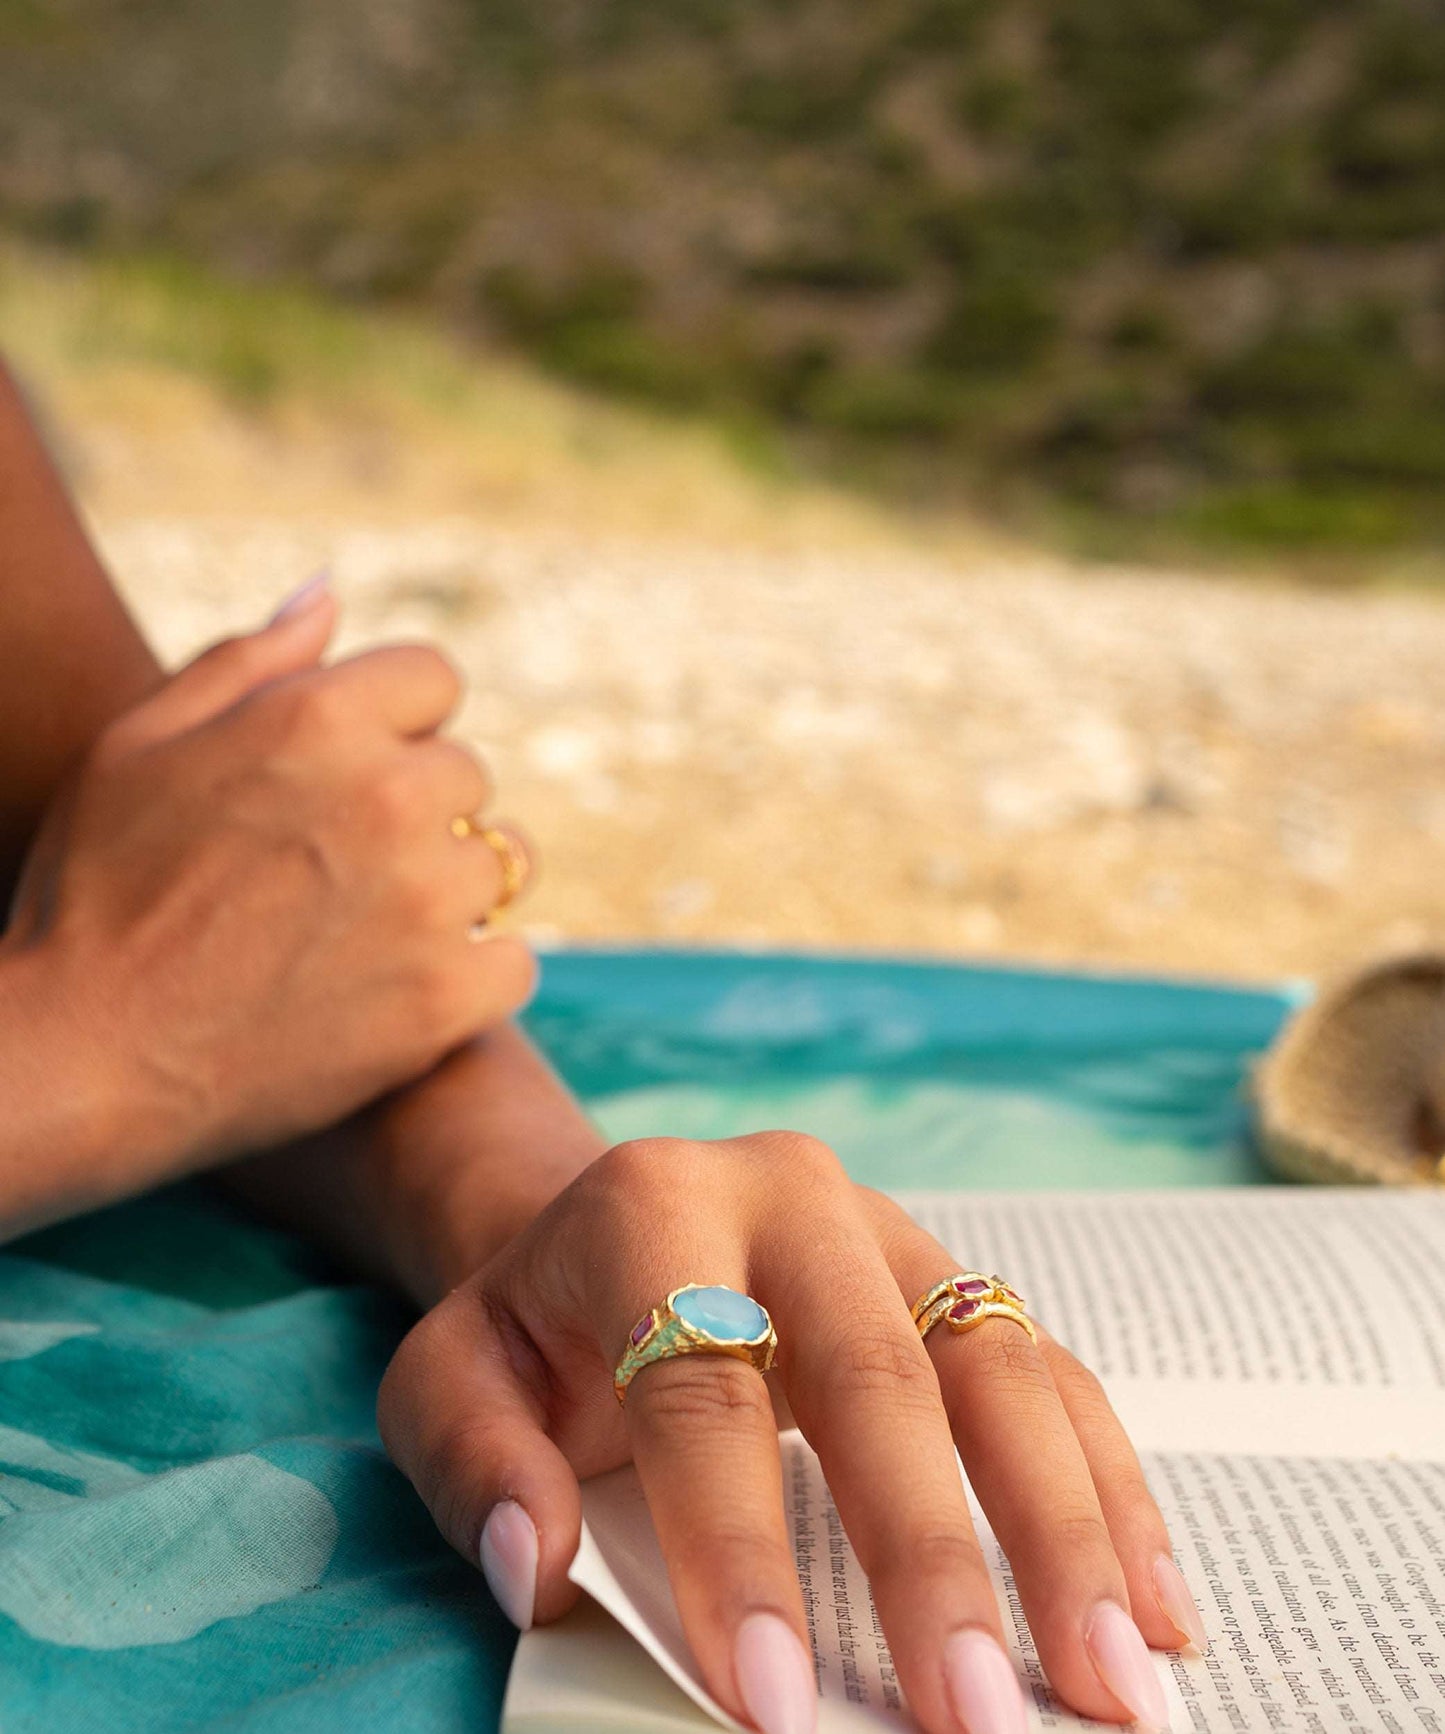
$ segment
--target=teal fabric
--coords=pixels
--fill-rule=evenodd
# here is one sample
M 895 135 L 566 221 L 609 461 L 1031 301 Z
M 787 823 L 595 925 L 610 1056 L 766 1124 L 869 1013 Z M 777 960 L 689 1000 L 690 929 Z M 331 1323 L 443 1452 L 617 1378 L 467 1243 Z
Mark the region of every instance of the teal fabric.
M 378 1447 L 371 1411 L 375 1386 L 407 1317 L 390 1297 L 343 1281 L 300 1244 L 238 1219 L 193 1185 L 29 1238 L 0 1253 L 0 1728 L 7 1734 L 170 1734 L 181 1729 L 269 1734 L 472 1734 L 495 1726 L 512 1641 L 475 1572 L 449 1553 Z M 1290 992 L 835 958 L 614 951 L 552 957 L 530 1026 L 616 1138 L 654 1131 L 710 1137 L 773 1125 L 797 1125 L 829 1138 L 858 1176 L 881 1186 L 1211 1185 L 1263 1178 L 1248 1141 L 1242 1082 L 1292 1003 Z

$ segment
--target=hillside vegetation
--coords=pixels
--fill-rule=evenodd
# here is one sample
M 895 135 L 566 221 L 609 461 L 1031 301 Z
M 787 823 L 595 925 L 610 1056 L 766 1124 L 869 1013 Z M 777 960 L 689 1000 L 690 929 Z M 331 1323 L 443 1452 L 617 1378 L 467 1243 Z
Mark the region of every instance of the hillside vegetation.
M 1124 525 L 1200 541 L 1356 548 L 1445 539 L 1445 13 L 1425 0 L 879 0 L 673 0 L 666 6 L 571 0 L 170 0 L 0 2 L 0 219 L 46 242 L 113 250 L 163 247 L 251 276 L 305 280 L 367 300 L 431 306 L 592 386 L 722 418 L 764 449 L 773 440 L 841 474 L 931 500 L 965 496 L 1104 536 Z M 275 381 L 238 356 L 234 391 L 263 400 Z

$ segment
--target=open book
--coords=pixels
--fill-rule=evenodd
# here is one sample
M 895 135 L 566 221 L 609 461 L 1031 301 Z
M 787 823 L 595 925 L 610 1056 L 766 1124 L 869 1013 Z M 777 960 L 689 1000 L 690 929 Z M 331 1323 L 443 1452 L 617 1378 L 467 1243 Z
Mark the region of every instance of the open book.
M 1000 1270 L 1027 1295 L 1032 1311 L 1099 1373 L 1139 1448 L 1212 1642 L 1207 1657 L 1160 1656 L 1176 1734 L 1445 1732 L 1445 1197 L 1428 1193 L 1244 1190 L 1152 1193 L 901 1195 L 915 1216 L 955 1252 L 960 1266 Z M 573 1734 L 580 1730 L 678 1731 L 735 1725 L 704 1691 L 683 1638 L 640 1488 L 630 1468 L 584 1488 L 585 1535 L 571 1575 L 591 1595 L 560 1625 L 526 1634 L 518 1650 L 503 1717 L 504 1734 Z M 819 1677 L 822 1732 L 910 1726 L 865 1581 L 849 1548 L 811 1450 L 796 1433 L 783 1437 L 785 1490 Z M 975 1510 L 1037 1729 L 1097 1726 L 1055 1704 L 1045 1685 L 1003 1554 Z

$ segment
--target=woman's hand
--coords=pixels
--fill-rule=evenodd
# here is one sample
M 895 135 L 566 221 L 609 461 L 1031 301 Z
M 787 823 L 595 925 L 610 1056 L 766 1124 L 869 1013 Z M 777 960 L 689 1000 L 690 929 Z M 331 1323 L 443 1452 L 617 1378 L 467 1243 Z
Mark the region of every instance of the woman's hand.
M 933 1734 L 1016 1734 L 1026 1726 L 1021 1694 L 1001 1645 L 999 1613 L 956 1468 L 954 1445 L 1009 1560 L 1043 1664 L 1059 1696 L 1089 1716 L 1162 1726 L 1165 1705 L 1144 1644 L 1173 1648 L 1203 1635 L 1136 1457 L 1094 1378 L 1042 1331 L 1037 1348 L 1016 1324 L 994 1319 L 966 1335 L 935 1328 L 924 1345 L 908 1311 L 913 1299 L 957 1269 L 949 1253 L 882 1196 L 854 1185 L 825 1147 L 799 1135 L 761 1134 L 710 1145 L 657 1139 L 618 1146 L 598 1159 L 495 1259 L 428 1314 L 402 1343 L 383 1385 L 378 1413 L 385 1443 L 460 1553 L 483 1564 L 503 1606 L 521 1626 L 565 1612 L 580 1520 L 578 1480 L 634 1459 L 647 1494 L 684 1626 L 710 1691 L 732 1712 L 770 1734 L 800 1734 L 813 1725 L 814 1687 L 800 1591 L 785 1526 L 774 1409 L 764 1379 L 747 1364 L 710 1354 L 667 1360 L 640 1370 L 619 1410 L 611 1378 L 635 1321 L 683 1283 L 718 1283 L 748 1292 L 771 1311 L 779 1339 L 775 1383 L 820 1460 L 872 1589 L 913 1714 Z
M 452 821 L 486 805 L 487 774 L 471 754 L 436 734 L 457 704 L 459 681 L 445 660 L 429 649 L 395 646 L 319 667 L 335 616 L 330 595 L 321 587 L 305 594 L 263 631 L 216 645 L 105 731 L 40 833 L 23 873 L 1 959 L 25 976 L 31 1013 L 83 1056 L 89 1080 L 106 1079 L 107 1138 L 78 1176 L 36 1175 L 31 1215 L 48 1213 L 43 1188 L 63 1188 L 65 1209 L 83 1207 L 149 1183 L 187 1164 L 292 1137 L 336 1120 L 383 1091 L 420 1075 L 461 1042 L 517 1010 L 534 986 L 534 961 L 516 937 L 468 941 L 503 895 L 502 862 L 483 838 L 453 834 Z M 7 1199 L 11 1220 L 26 1219 L 24 1200 Z

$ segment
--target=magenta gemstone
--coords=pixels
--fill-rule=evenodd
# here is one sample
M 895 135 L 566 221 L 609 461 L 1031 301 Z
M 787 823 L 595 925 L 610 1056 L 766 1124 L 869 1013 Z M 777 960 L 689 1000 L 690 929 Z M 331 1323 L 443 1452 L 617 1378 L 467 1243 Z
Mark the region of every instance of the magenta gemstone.
M 954 1304 L 949 1310 L 947 1315 L 950 1320 L 961 1323 L 966 1321 L 978 1313 L 982 1304 L 978 1299 L 965 1299 Z
M 637 1323 L 632 1330 L 630 1339 L 633 1347 L 638 1347 L 647 1336 L 652 1327 L 653 1319 L 652 1314 L 648 1314 Z
M 987 1293 L 992 1285 L 985 1280 L 978 1278 L 962 1281 L 955 1281 L 952 1286 L 955 1293 L 965 1296 L 979 1296 Z

